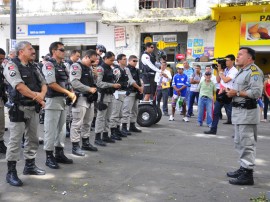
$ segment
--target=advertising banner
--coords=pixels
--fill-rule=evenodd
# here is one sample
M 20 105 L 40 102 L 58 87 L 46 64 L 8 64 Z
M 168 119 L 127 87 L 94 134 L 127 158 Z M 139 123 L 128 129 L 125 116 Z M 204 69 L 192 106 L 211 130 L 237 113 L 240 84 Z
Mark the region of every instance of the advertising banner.
M 252 14 L 242 14 L 241 16 L 241 20 L 240 41 L 240 45 L 252 45 L 256 46 L 261 45 L 270 45 L 270 38 L 269 34 L 270 30 L 270 13 L 256 13 Z

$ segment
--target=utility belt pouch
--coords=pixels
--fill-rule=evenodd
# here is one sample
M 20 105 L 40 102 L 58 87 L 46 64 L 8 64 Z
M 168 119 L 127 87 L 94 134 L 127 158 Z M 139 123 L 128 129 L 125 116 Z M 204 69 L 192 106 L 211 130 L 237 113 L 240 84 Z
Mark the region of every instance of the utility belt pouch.
M 246 103 L 246 108 L 249 109 L 253 109 L 257 108 L 257 101 L 254 99 L 246 99 L 245 102 L 246 100 L 245 105 Z
M 9 117 L 11 122 L 25 122 L 24 113 L 24 112 L 20 110 L 18 105 L 14 104 L 9 110 Z

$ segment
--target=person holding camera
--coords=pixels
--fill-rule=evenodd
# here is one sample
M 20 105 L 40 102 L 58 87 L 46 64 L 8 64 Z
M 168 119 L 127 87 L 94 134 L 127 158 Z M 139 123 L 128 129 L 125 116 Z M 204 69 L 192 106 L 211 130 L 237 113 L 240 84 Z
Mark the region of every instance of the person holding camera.
M 94 83 L 94 78 L 91 67 L 93 63 L 97 60 L 97 55 L 95 50 L 87 50 L 81 62 L 77 62 L 72 64 L 70 68 L 70 81 L 73 88 L 77 97 L 77 101 L 73 104 L 72 109 L 72 117 L 73 117 L 71 125 L 71 134 L 70 138 L 72 143 L 72 154 L 79 156 L 85 156 L 85 153 L 81 150 L 97 151 L 97 148 L 92 145 L 89 140 L 90 134 L 91 120 L 93 119 L 94 107 L 94 103 L 93 105 L 95 95 L 97 96 L 96 92 L 97 90 Z M 82 146 L 80 149 L 80 144 L 79 143 L 82 136 Z
M 259 113 L 259 109 L 257 103 L 257 99 L 262 96 L 263 86 L 263 81 L 264 77 L 263 73 L 259 67 L 254 64 L 256 54 L 254 50 L 248 47 L 241 47 L 237 55 L 236 64 L 240 69 L 234 80 L 233 79 L 232 88 L 226 90 L 228 97 L 232 98 L 232 123 L 235 125 L 234 138 L 235 147 L 239 154 L 240 164 L 240 168 L 233 172 L 228 172 L 226 176 L 230 177 L 229 183 L 235 185 L 254 185 L 253 174 L 253 170 L 255 166 L 256 149 L 257 135 L 257 126 L 260 120 Z
M 219 94 L 224 94 L 224 93 L 226 89 L 230 89 L 232 88 L 233 80 L 235 77 L 238 71 L 234 65 L 235 60 L 235 56 L 232 54 L 230 54 L 225 57 L 226 63 L 226 67 L 222 67 L 220 63 L 217 66 L 217 75 L 216 79 L 219 84 L 220 82 L 220 87 Z M 227 124 L 231 124 L 231 119 L 232 105 L 230 101 L 224 100 L 225 98 L 223 99 L 217 99 L 214 106 L 214 115 L 212 125 L 209 131 L 205 131 L 204 133 L 207 134 L 211 134 L 215 135 L 217 133 L 217 129 L 220 116 L 220 112 L 223 106 L 225 107 L 226 115 L 227 113 L 228 121 L 224 123 Z
M 75 94 L 71 89 L 67 89 L 68 87 L 68 72 L 66 67 L 63 62 L 64 57 L 65 53 L 64 44 L 61 42 L 54 42 L 49 46 L 49 51 L 52 57 L 45 63 L 42 69 L 43 74 L 48 85 L 48 91 L 46 95 L 45 117 L 44 120 L 44 149 L 46 152 L 46 165 L 50 168 L 54 169 L 58 169 L 59 167 L 58 163 L 68 164 L 72 164 L 73 160 L 66 157 L 64 153 L 64 145 L 66 134 L 66 107 L 67 103 L 66 96 L 72 101 L 70 102 L 75 102 L 76 98 Z M 55 149 L 55 156 L 52 154 Z
M 23 184 L 17 175 L 16 164 L 20 157 L 21 142 L 23 134 L 25 134 L 25 143 L 23 155 L 25 160 L 25 166 L 23 172 L 24 175 L 45 175 L 45 170 L 41 169 L 36 166 L 35 161 L 39 144 L 37 135 L 38 115 L 40 108 L 45 106 L 44 98 L 47 90 L 46 82 L 38 70 L 36 66 L 31 63 L 35 56 L 35 51 L 31 44 L 27 41 L 21 41 L 16 44 L 15 48 L 18 57 L 15 58 L 8 61 L 3 65 L 4 69 L 3 74 L 10 86 L 9 90 L 10 100 L 13 105 L 11 107 L 9 111 L 10 125 L 10 136 L 6 154 L 7 165 L 8 167 L 8 172 L 6 176 L 6 181 L 13 186 L 22 186 Z

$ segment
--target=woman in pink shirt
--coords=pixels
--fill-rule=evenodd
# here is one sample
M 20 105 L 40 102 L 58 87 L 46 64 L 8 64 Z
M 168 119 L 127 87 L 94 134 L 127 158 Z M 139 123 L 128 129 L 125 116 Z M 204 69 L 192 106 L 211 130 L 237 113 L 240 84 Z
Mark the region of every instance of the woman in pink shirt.
M 270 97 L 270 74 L 268 74 L 268 77 L 264 83 L 264 119 L 261 121 L 266 122 L 267 122 L 267 116 L 268 108 Z

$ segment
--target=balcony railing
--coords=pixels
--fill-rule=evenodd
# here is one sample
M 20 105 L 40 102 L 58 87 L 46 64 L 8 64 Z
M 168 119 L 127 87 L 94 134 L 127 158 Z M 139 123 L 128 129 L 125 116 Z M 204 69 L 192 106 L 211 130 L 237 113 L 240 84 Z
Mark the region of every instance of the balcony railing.
M 166 9 L 167 8 L 194 8 L 196 5 L 196 0 L 139 0 L 139 9 L 147 9 L 158 8 L 162 8 Z

